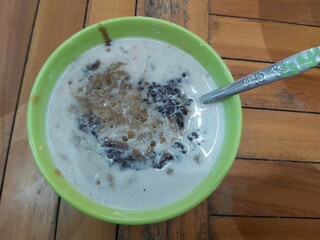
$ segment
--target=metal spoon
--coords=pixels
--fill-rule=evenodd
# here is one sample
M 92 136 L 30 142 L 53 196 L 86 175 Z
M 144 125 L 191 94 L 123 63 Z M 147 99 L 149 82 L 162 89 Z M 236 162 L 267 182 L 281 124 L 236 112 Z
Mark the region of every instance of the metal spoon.
M 233 95 L 267 84 L 302 73 L 312 68 L 314 68 L 320 65 L 320 46 L 318 46 L 298 53 L 280 61 L 273 64 L 261 70 L 251 74 L 239 80 L 225 86 L 217 89 L 201 97 L 201 101 L 205 104 L 215 102 L 226 98 Z

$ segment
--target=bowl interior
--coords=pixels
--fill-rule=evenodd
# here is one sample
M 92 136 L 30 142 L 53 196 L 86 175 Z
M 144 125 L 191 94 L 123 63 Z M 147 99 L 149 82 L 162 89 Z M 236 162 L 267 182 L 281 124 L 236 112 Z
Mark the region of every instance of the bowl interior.
M 87 214 L 102 220 L 123 224 L 142 224 L 162 221 L 180 215 L 203 201 L 220 183 L 232 165 L 239 145 L 242 123 L 241 104 L 238 96 L 234 96 L 224 101 L 225 120 L 225 135 L 221 152 L 219 153 L 216 165 L 200 185 L 189 194 L 179 201 L 171 205 L 157 209 L 136 211 L 112 208 L 93 202 L 75 190 L 62 176 L 55 166 L 48 147 L 46 137 L 46 116 L 48 103 L 55 85 L 66 68 L 80 55 L 89 49 L 104 42 L 99 26 L 105 28 L 111 40 L 127 37 L 145 37 L 166 42 L 177 47 L 193 56 L 207 71 L 215 80 L 215 84 L 220 87 L 233 81 L 231 74 L 221 59 L 207 43 L 192 33 L 174 24 L 162 20 L 142 17 L 127 17 L 109 20 L 93 25 L 77 33 L 64 42 L 48 59 L 39 73 L 33 87 L 28 105 L 27 127 L 30 146 L 36 162 L 43 175 L 56 192 L 69 203 Z

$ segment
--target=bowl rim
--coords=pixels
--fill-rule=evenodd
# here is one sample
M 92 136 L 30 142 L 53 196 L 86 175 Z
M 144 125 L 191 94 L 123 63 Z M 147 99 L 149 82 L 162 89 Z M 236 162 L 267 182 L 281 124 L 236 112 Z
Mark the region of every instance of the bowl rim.
M 75 207 L 85 213 L 98 219 L 120 224 L 145 224 L 164 221 L 182 214 L 193 208 L 207 198 L 217 187 L 226 175 L 232 165 L 239 147 L 242 130 L 242 112 L 240 98 L 239 96 L 233 96 L 224 101 L 228 114 L 235 119 L 226 119 L 231 129 L 225 137 L 229 142 L 228 149 L 222 156 L 220 152 L 219 157 L 224 159 L 223 167 L 219 167 L 219 171 L 215 170 L 211 170 L 207 177 L 201 183 L 198 187 L 180 201 L 158 209 L 144 210 L 127 210 L 103 206 L 87 199 L 83 200 L 75 190 L 70 188 L 64 181 L 60 173 L 55 169 L 49 169 L 48 165 L 51 160 L 47 153 L 43 153 L 46 145 L 43 141 L 39 141 L 38 135 L 45 135 L 45 130 L 38 126 L 40 122 L 46 119 L 39 119 L 39 112 L 45 111 L 48 102 L 36 99 L 43 84 L 46 75 L 54 61 L 64 52 L 67 47 L 71 45 L 81 37 L 102 26 L 109 28 L 114 25 L 127 23 L 134 24 L 145 24 L 148 26 L 158 27 L 162 31 L 167 28 L 178 34 L 188 36 L 190 41 L 197 42 L 219 65 L 220 70 L 225 77 L 225 83 L 234 81 L 229 70 L 221 58 L 211 47 L 208 43 L 190 31 L 176 24 L 163 20 L 147 17 L 134 17 L 123 17 L 106 20 L 92 25 L 79 31 L 62 43 L 49 57 L 42 67 L 33 85 L 28 103 L 27 118 L 27 128 L 29 145 L 33 156 L 38 167 L 48 183 L 62 198 Z M 206 185 L 201 190 L 200 185 L 206 181 Z M 57 82 L 59 78 L 53 79 L 53 86 Z M 208 67 L 201 64 L 207 71 Z M 190 55 L 196 54 L 190 50 Z M 198 195 L 192 198 L 192 194 Z M 227 146 L 222 146 L 225 150 Z M 153 36 L 156 40 L 157 35 Z

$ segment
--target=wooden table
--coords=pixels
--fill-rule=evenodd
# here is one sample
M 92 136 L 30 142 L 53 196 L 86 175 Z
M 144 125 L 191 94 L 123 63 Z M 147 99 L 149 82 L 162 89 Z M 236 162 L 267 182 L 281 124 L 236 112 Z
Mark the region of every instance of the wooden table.
M 237 158 L 227 177 L 215 192 L 203 203 L 188 213 L 166 222 L 142 226 L 128 226 L 111 224 L 88 217 L 60 199 L 46 183 L 36 166 L 30 153 L 26 131 L 26 113 L 29 94 L 37 73 L 48 56 L 61 43 L 71 35 L 84 27 L 105 19 L 131 15 L 145 15 L 169 20 L 184 26 L 208 41 L 224 59 L 236 79 L 248 74 L 294 53 L 318 45 L 320 41 L 320 0 L 127 0 L 2 0 L 0 4 L 0 169 L 1 202 L 0 207 L 0 239 L 194 239 L 320 239 L 320 69 L 315 69 L 296 77 L 241 94 L 243 113 L 243 135 Z

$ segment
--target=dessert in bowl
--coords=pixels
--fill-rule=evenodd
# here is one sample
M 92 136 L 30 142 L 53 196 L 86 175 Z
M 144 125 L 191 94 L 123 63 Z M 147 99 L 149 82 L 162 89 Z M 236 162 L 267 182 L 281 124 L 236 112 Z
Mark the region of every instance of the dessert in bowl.
M 37 164 L 45 178 L 61 197 L 80 210 L 94 217 L 115 223 L 130 224 L 142 224 L 162 221 L 179 215 L 191 209 L 210 195 L 223 179 L 233 162 L 239 145 L 241 130 L 241 105 L 238 95 L 219 103 L 204 105 L 200 102 L 200 97 L 210 91 L 233 81 L 231 74 L 221 59 L 207 43 L 186 29 L 163 20 L 141 17 L 126 17 L 105 21 L 91 26 L 77 33 L 66 41 L 51 55 L 42 68 L 33 86 L 28 107 L 28 133 L 30 145 Z

